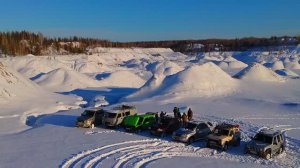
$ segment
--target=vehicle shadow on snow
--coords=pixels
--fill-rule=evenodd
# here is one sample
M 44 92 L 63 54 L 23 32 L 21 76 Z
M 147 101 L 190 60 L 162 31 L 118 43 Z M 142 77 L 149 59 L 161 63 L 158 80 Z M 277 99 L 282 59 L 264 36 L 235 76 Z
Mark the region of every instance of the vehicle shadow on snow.
M 39 117 L 41 118 L 37 119 L 35 124 L 36 126 L 47 125 L 45 124 L 52 125 L 66 127 L 75 127 L 75 123 L 76 119 L 78 116 L 73 115 L 59 114 L 55 113 L 57 114 L 52 114 L 45 116 Z
M 104 96 L 106 101 L 111 105 L 119 102 L 120 99 L 126 96 L 127 96 L 137 90 L 138 89 L 132 88 L 88 88 L 86 89 L 77 89 L 67 92 L 59 92 L 60 94 L 67 95 L 76 95 L 82 97 L 84 101 L 88 102 L 89 103 L 84 106 L 90 106 L 91 101 L 92 101 L 95 96 Z

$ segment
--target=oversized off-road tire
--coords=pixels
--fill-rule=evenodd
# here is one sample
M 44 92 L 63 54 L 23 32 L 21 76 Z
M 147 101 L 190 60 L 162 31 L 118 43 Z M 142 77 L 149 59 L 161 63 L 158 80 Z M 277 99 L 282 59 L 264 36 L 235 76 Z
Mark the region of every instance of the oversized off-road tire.
M 211 146 L 209 140 L 206 145 L 206 147 L 210 148 Z
M 278 154 L 282 154 L 284 150 L 283 146 L 281 146 L 278 151 Z
M 228 149 L 228 143 L 226 142 L 222 147 L 223 152 L 224 151 L 227 151 Z
M 268 160 L 272 157 L 271 152 L 272 151 L 268 149 L 265 153 L 264 155 L 264 159 Z
M 95 126 L 94 124 L 91 124 L 90 127 L 91 128 L 93 129 Z

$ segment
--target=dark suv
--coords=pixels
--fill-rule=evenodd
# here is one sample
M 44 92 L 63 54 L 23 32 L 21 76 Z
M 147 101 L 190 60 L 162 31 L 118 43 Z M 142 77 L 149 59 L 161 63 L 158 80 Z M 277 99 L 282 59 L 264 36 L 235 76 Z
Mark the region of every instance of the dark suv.
M 102 120 L 104 113 L 103 109 L 99 108 L 92 108 L 84 111 L 77 119 L 76 123 L 76 127 L 93 128 L 98 125 L 102 124 Z
M 281 131 L 276 131 L 272 129 L 266 129 L 262 130 L 258 133 L 255 136 L 245 147 L 245 151 L 244 149 L 245 154 L 249 153 L 257 155 L 266 159 L 270 159 L 273 155 L 277 154 L 281 154 L 285 149 L 285 138 Z

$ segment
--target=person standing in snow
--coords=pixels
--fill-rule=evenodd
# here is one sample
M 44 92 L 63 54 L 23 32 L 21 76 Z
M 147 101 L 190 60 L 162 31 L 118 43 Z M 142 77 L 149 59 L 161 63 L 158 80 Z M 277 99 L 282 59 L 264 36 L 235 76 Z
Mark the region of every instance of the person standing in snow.
M 188 117 L 185 112 L 184 114 L 183 112 L 182 119 L 183 126 L 186 126 L 186 124 L 189 120 L 188 121 Z
M 173 111 L 174 115 L 174 118 L 178 118 L 178 116 L 177 113 L 178 115 L 177 111 L 177 107 L 174 107 Z
M 189 108 L 187 114 L 189 122 L 191 119 L 192 121 L 193 116 L 193 112 L 192 112 L 191 108 Z
M 159 118 L 158 113 L 157 111 L 155 114 L 155 119 L 157 123 L 159 122 Z
M 163 118 L 166 114 L 166 112 L 161 111 L 160 116 L 160 118 Z

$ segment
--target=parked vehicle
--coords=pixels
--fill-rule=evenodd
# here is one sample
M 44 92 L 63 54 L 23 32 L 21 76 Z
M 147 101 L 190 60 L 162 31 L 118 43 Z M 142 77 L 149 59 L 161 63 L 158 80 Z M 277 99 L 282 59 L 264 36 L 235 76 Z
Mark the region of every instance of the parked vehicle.
M 102 119 L 104 114 L 104 110 L 100 108 L 90 108 L 92 109 L 88 109 L 83 112 L 80 117 L 77 118 L 76 123 L 76 127 L 93 128 L 98 125 L 101 125 L 102 123 Z
M 181 128 L 173 132 L 172 138 L 177 141 L 178 141 L 190 144 L 198 140 L 206 138 L 206 136 L 210 134 L 215 128 L 217 124 L 215 123 L 203 121 L 189 121 L 184 128 Z
M 124 122 L 123 120 L 123 125 L 126 131 L 132 132 L 133 131 L 141 130 L 150 129 L 150 127 L 156 123 L 155 116 L 154 114 L 143 114 L 141 115 L 134 115 L 125 117 Z
M 245 153 L 248 153 L 257 155 L 266 159 L 270 159 L 273 155 L 277 154 L 281 154 L 285 149 L 285 137 L 282 133 L 281 131 L 276 131 L 272 129 L 265 129 L 263 130 L 262 130 L 258 133 L 255 136 L 245 147 Z
M 208 141 L 207 142 L 207 147 L 218 147 L 225 151 L 227 150 L 230 145 L 237 146 L 241 145 L 240 144 L 241 137 L 240 136 L 240 132 L 239 125 L 235 125 L 224 123 L 216 127 L 215 131 L 211 134 L 207 136 Z
M 112 108 L 113 109 L 107 109 L 103 110 L 105 111 L 103 119 L 103 122 L 105 126 L 111 127 L 120 126 L 118 125 L 122 124 L 123 120 L 126 116 L 134 115 L 137 114 L 137 110 L 134 106 L 122 105 L 121 106 L 117 106 Z
M 181 121 L 173 117 L 169 116 L 165 116 L 160 118 L 160 122 L 155 124 L 152 127 L 151 125 L 150 132 L 153 136 L 154 135 L 163 137 L 164 136 L 167 134 L 172 134 L 173 132 L 181 127 Z

